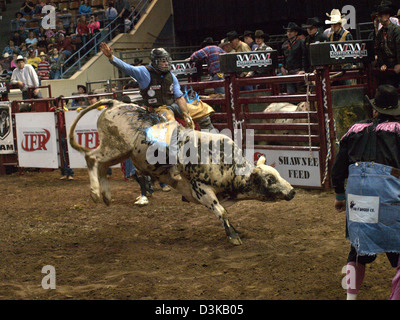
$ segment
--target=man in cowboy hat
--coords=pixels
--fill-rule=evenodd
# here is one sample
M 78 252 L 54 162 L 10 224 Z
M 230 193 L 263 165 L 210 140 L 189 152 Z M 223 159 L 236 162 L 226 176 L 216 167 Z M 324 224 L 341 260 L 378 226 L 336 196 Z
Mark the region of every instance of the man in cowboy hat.
M 212 37 L 208 37 L 201 43 L 201 49 L 196 51 L 186 60 L 191 61 L 198 61 L 205 60 L 207 64 L 211 82 L 212 81 L 223 80 L 224 76 L 220 70 L 220 59 L 219 55 L 226 52 L 218 46 L 215 45 Z M 216 94 L 220 93 L 223 94 L 225 93 L 224 87 L 219 87 L 213 89 Z
M 22 91 L 22 95 L 23 99 L 30 99 L 28 91 L 29 88 L 35 88 L 31 91 L 31 95 L 33 99 L 42 98 L 42 96 L 39 90 L 34 87 L 39 87 L 39 80 L 36 72 L 32 65 L 26 63 L 27 59 L 20 55 L 17 58 L 17 68 L 14 69 L 11 78 L 10 83 L 18 86 L 18 88 Z
M 385 4 L 378 7 L 378 17 L 379 21 L 382 26 L 376 35 L 376 47 L 377 65 L 380 70 L 384 72 L 388 69 L 394 69 L 395 73 L 378 75 L 378 83 L 383 84 L 385 83 L 397 86 L 399 82 L 400 64 L 400 28 L 391 22 L 390 18 L 392 10 L 390 6 Z
M 257 46 L 254 40 L 254 33 L 252 31 L 246 30 L 240 38 L 249 46 L 252 51 L 254 51 Z
M 49 62 L 47 60 L 47 55 L 45 52 L 41 52 L 39 55 L 39 56 L 41 59 L 42 60 L 38 63 L 37 72 L 40 82 L 43 80 L 49 80 L 51 70 Z
M 231 31 L 226 34 L 227 39 L 230 43 L 232 47 L 235 52 L 247 52 L 251 51 L 251 48 L 247 44 L 240 40 L 238 33 L 235 31 Z
M 332 182 L 336 195 L 334 206 L 337 211 L 346 211 L 346 236 L 350 241 L 351 246 L 347 261 L 347 274 L 353 278 L 348 279 L 347 300 L 355 300 L 363 280 L 365 272 L 365 265 L 374 261 L 377 253 L 386 253 L 392 267 L 397 268 L 397 273 L 392 282 L 391 300 L 400 300 L 400 211 L 399 206 L 400 180 L 400 106 L 398 94 L 396 88 L 390 85 L 380 85 L 377 90 L 375 97 L 372 101 L 366 96 L 368 103 L 373 109 L 373 119 L 359 122 L 353 125 L 345 135 L 341 138 L 339 151 L 332 169 Z
M 286 31 L 287 39 L 282 45 L 282 49 L 284 56 L 284 61 L 282 66 L 281 71 L 283 75 L 287 75 L 304 74 L 307 63 L 306 49 L 305 47 L 304 40 L 300 39 L 299 34 L 303 31 L 297 24 L 293 22 L 289 22 L 287 27 L 283 27 Z M 299 91 L 299 84 L 293 83 L 287 83 L 287 93 L 291 94 Z
M 328 41 L 328 38 L 321 30 L 322 23 L 318 17 L 314 17 L 312 18 L 308 18 L 306 24 L 303 24 L 301 28 L 306 29 L 308 34 L 305 40 L 305 44 L 307 57 L 307 71 L 309 72 L 313 70 L 310 70 L 310 45 L 314 43 L 317 43 L 324 42 Z
M 353 38 L 350 32 L 350 31 L 344 29 L 343 27 L 347 22 L 347 21 L 338 9 L 332 9 L 330 16 L 327 12 L 326 15 L 331 18 L 329 19 L 331 20 L 325 20 L 325 24 L 331 25 L 331 28 L 333 32 L 330 34 L 329 41 L 344 41 L 353 40 Z

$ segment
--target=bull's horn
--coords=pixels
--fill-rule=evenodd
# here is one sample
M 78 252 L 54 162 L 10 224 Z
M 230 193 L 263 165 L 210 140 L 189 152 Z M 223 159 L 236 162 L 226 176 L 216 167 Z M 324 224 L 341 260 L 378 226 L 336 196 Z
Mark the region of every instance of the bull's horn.
M 266 161 L 266 158 L 264 156 L 260 156 L 260 157 L 257 162 L 257 166 L 264 165 Z

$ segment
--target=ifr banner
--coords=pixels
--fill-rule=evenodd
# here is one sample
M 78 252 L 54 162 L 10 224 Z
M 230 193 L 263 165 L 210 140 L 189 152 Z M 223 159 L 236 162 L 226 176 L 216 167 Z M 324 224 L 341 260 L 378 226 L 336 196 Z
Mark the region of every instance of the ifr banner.
M 53 168 L 55 169 L 59 167 L 59 161 L 57 140 L 56 121 L 55 114 L 48 112 L 31 112 L 27 113 L 15 113 L 17 139 L 18 155 L 19 167 L 43 168 Z
M 14 141 L 13 132 L 13 127 L 11 113 L 11 109 L 10 102 L 4 102 L 0 104 L 0 154 L 11 154 L 15 153 Z
M 81 118 L 78 123 L 75 129 L 75 138 L 78 144 L 90 149 L 94 149 L 98 147 L 99 143 L 99 138 L 97 128 L 97 121 L 100 115 L 105 109 L 101 110 L 93 110 L 88 113 Z M 69 142 L 69 137 L 68 139 L 68 154 L 69 158 L 70 168 L 87 168 L 86 161 L 83 154 L 76 150 L 72 148 Z M 65 114 L 66 131 L 68 136 L 69 136 L 69 131 L 72 124 L 75 119 L 79 114 L 78 112 L 74 111 L 66 111 Z M 118 167 L 121 165 L 117 165 L 112 167 Z

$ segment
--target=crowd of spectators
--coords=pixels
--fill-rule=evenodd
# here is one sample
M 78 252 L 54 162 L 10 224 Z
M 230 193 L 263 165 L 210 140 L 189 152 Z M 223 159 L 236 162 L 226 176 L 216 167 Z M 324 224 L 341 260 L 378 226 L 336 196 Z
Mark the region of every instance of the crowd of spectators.
M 2 79 L 9 77 L 16 66 L 16 57 L 21 56 L 27 59 L 27 63 L 32 65 L 38 74 L 40 80 L 49 79 L 60 79 L 64 62 L 75 52 L 81 48 L 103 28 L 120 15 L 126 19 L 132 12 L 136 12 L 135 8 L 129 6 L 129 2 L 125 0 L 106 1 L 96 0 L 84 0 L 77 6 L 72 6 L 73 1 L 65 2 L 59 2 L 55 0 L 48 2 L 41 0 L 25 0 L 21 7 L 10 24 L 10 38 L 7 46 L 2 49 L 0 61 L 0 71 Z M 46 29 L 42 25 L 42 19 L 48 12 L 42 13 L 43 7 L 47 5 L 56 7 L 56 21 L 55 28 Z M 50 69 L 49 74 L 38 69 L 40 62 L 48 62 Z M 130 20 L 118 32 L 127 32 L 134 26 Z

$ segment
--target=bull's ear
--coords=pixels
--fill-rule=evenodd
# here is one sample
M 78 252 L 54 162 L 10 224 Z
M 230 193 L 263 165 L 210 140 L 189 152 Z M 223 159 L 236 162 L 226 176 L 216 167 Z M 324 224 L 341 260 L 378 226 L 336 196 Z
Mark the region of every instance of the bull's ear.
M 256 166 L 253 170 L 253 171 L 250 176 L 250 178 L 251 182 L 255 185 L 260 185 L 261 183 L 261 169 L 257 167 Z
M 261 156 L 258 160 L 256 165 L 258 166 L 263 165 L 265 164 L 266 160 L 267 159 L 263 156 Z

